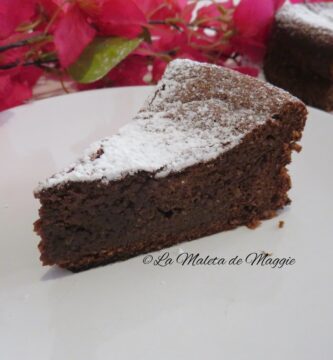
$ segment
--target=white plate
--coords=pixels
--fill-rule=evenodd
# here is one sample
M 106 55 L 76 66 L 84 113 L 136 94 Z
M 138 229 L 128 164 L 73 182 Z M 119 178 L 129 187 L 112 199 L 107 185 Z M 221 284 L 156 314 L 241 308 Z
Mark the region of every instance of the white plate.
M 255 231 L 244 227 L 173 247 L 168 250 L 174 261 L 180 252 L 231 258 L 237 255 L 243 258 L 253 252 L 268 251 L 275 257 L 296 258 L 296 263 L 280 269 L 246 264 L 235 266 L 182 266 L 175 263 L 166 267 L 143 264 L 143 256 L 73 275 L 63 269 L 41 267 L 37 245 L 39 240 L 32 230 L 32 224 L 37 217 L 38 203 L 31 194 L 37 183 L 74 160 L 90 142 L 113 133 L 135 113 L 151 89 L 142 87 L 85 92 L 45 100 L 11 110 L 0 114 L 0 344 L 0 359 L 66 360 L 133 359 L 267 359 L 332 359 L 333 292 L 332 287 L 333 223 L 333 161 L 333 116 L 311 109 L 303 140 L 304 150 L 299 154 L 294 154 L 291 169 L 294 187 L 290 193 L 293 203 L 276 218 L 265 222 Z M 277 225 L 279 220 L 285 220 L 285 226 L 280 230 Z

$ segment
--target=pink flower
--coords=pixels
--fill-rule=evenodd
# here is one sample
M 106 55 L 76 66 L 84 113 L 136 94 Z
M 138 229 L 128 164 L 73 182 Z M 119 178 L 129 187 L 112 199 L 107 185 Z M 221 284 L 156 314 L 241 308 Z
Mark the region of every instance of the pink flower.
M 269 34 L 276 13 L 286 0 L 240 0 L 239 5 L 234 5 L 234 0 L 218 0 L 200 7 L 193 20 L 193 12 L 198 2 L 187 0 L 0 0 L 0 43 L 2 47 L 0 55 L 0 64 L 3 68 L 0 72 L 0 110 L 21 103 L 32 96 L 31 88 L 43 72 L 38 68 L 22 64 L 47 61 L 45 66 L 56 67 L 59 71 L 64 70 L 76 61 L 84 49 L 94 40 L 95 36 L 116 36 L 128 38 L 137 38 L 145 35 L 145 41 L 102 79 L 90 84 L 78 85 L 79 89 L 111 86 L 140 85 L 157 82 L 163 74 L 167 63 L 175 58 L 187 58 L 199 61 L 205 61 L 228 67 L 256 77 L 259 70 L 255 67 L 242 66 L 245 57 L 249 57 L 255 61 L 261 61 L 264 55 Z M 35 38 L 30 44 L 16 43 L 31 36 Z M 7 50 L 6 45 L 14 43 L 15 48 Z M 21 25 L 27 25 L 28 30 L 22 33 Z M 52 61 L 54 52 L 57 58 L 51 66 L 48 61 Z M 293 3 L 301 3 L 305 0 L 289 0 Z M 333 0 L 309 0 L 309 2 L 329 1 Z M 45 33 L 45 38 L 37 37 Z
M 91 42 L 97 32 L 89 25 L 78 6 L 76 5 L 72 7 L 65 13 L 57 24 L 54 33 L 54 43 L 59 56 L 60 62 L 63 67 L 67 67 L 77 59 L 85 47 Z
M 251 39 L 262 40 L 262 42 L 266 38 L 268 29 L 273 19 L 275 12 L 277 6 L 276 1 L 272 0 L 242 0 L 235 10 L 234 15 L 234 23 L 237 29 L 240 36 Z
M 35 13 L 36 9 L 36 0 L 0 0 L 0 39 L 5 38 L 12 34 L 21 23 L 29 21 Z
M 81 2 L 81 7 L 91 18 L 96 25 L 99 31 L 104 35 L 112 35 L 130 38 L 135 38 L 142 32 L 142 28 L 146 23 L 146 19 L 144 14 L 134 1 L 130 0 L 79 0 L 82 1 L 90 2 L 90 6 L 82 6 Z
M 147 81 L 145 81 L 145 77 L 148 72 L 148 63 L 146 58 L 141 56 L 135 55 L 130 55 L 108 74 L 108 79 L 111 80 L 111 83 L 116 86 L 124 86 L 143 85 L 147 85 Z
M 160 59 L 161 58 L 157 58 L 153 61 L 153 65 L 152 78 L 153 82 L 156 83 L 160 80 L 164 73 L 165 69 L 167 65 L 167 62 Z
M 183 7 L 179 5 L 178 1 L 174 0 L 133 0 L 137 5 L 144 13 L 148 19 L 153 20 L 164 20 L 168 18 L 173 18 L 181 11 Z M 184 5 L 182 1 L 182 5 Z
M 272 22 L 274 18 L 275 13 L 284 2 L 286 0 L 242 0 L 234 12 L 234 24 L 237 30 L 237 36 L 234 36 L 233 43 L 237 48 L 246 53 L 255 60 L 259 60 L 262 56 L 264 52 L 264 46 L 267 40 Z
M 25 68 L 21 67 L 14 70 L 16 71 L 9 74 L 0 73 L 0 111 L 19 105 L 23 102 L 27 100 L 32 97 L 32 88 L 40 76 L 42 72 L 41 70 L 35 67 Z
M 26 67 L 21 67 L 19 72 L 13 78 L 26 86 L 27 86 L 31 88 L 35 85 L 42 74 L 43 72 L 41 69 L 35 66 L 24 66 Z
M 19 47 L 14 47 L 5 51 L 0 52 L 0 64 L 1 66 L 13 64 L 17 64 L 18 66 L 9 67 L 7 70 L 0 69 L 0 75 L 10 75 L 17 74 L 18 71 L 20 71 L 20 67 L 24 62 L 25 53 L 28 51 L 29 47 L 27 46 L 21 46 Z M 14 33 L 8 37 L 4 40 L 0 40 L 0 46 L 5 47 L 11 44 L 26 40 L 34 37 L 39 35 L 39 32 L 30 32 L 29 34 L 19 33 Z
M 221 26 L 221 21 L 218 20 L 222 17 L 222 15 L 220 11 L 220 7 L 221 7 L 226 10 L 234 8 L 233 7 L 233 0 L 229 0 L 221 4 L 217 4 L 215 3 L 201 7 L 198 11 L 196 18 L 196 20 L 199 20 L 201 25 L 203 24 L 206 26 L 217 27 Z
M 52 0 L 39 0 L 39 4 L 40 4 L 42 8 L 44 13 L 49 17 L 53 15 L 58 8 L 58 4 L 57 4 Z
M 28 99 L 32 96 L 31 88 L 25 86 L 19 82 L 12 79 L 8 74 L 7 76 L 0 76 L 0 111 L 1 111 L 20 104 L 24 101 Z

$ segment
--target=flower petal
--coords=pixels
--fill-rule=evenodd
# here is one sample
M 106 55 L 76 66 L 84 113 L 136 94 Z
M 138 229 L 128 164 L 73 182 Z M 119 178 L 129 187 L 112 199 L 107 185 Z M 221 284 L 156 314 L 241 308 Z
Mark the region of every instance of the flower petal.
M 65 13 L 57 25 L 54 34 L 54 43 L 59 56 L 60 62 L 63 67 L 67 67 L 77 59 L 85 47 L 91 42 L 94 37 L 96 32 L 87 22 L 79 8 L 75 6 Z
M 146 19 L 144 14 L 133 0 L 94 0 L 97 1 L 97 5 L 93 11 L 88 10 L 88 14 L 92 17 L 94 21 L 103 35 L 115 35 L 130 38 L 134 38 L 142 32 L 142 28 L 146 23 Z
M 274 14 L 274 1 L 270 0 L 242 0 L 235 10 L 234 15 L 234 22 L 240 36 L 250 38 L 258 37 L 263 38 L 266 31 L 273 18 Z
M 146 15 L 150 20 L 164 20 L 168 18 L 174 18 L 181 12 L 182 8 L 182 4 L 179 4 L 177 0 L 133 0 L 138 6 Z
M 0 76 L 0 111 L 19 105 L 24 101 L 32 97 L 32 92 L 31 87 L 18 81 L 14 79 L 9 76 Z
M 123 61 L 109 73 L 108 78 L 112 81 L 112 85 L 119 86 L 148 85 L 146 84 L 150 82 L 145 79 L 145 78 L 148 73 L 148 66 L 147 59 L 144 57 L 136 55 L 131 55 Z
M 20 24 L 29 20 L 35 14 L 36 6 L 36 0 L 0 0 L 0 39 L 5 38 L 12 34 L 15 30 Z
M 275 13 L 284 2 L 284 0 L 242 0 L 236 8 L 234 15 L 234 23 L 237 30 L 237 35 L 232 40 L 232 44 L 239 50 L 247 55 L 254 60 L 257 61 L 261 59 L 263 55 L 266 42 L 268 38 L 271 26 L 274 19 Z
M 162 60 L 158 58 L 156 58 L 153 62 L 153 70 L 152 72 L 153 82 L 156 83 L 160 80 L 164 73 L 165 69 L 167 65 L 167 62 Z

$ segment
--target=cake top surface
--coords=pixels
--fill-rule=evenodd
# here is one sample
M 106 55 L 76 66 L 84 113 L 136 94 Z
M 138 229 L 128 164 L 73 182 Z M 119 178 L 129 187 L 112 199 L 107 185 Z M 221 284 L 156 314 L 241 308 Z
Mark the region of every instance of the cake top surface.
M 301 4 L 293 4 L 287 3 L 280 9 L 276 15 L 276 19 L 280 25 L 281 24 L 293 30 L 302 32 L 319 37 L 328 37 L 332 38 L 333 34 L 333 3 L 323 3 Z
M 132 121 L 120 129 L 117 134 L 94 143 L 86 150 L 82 158 L 67 168 L 51 177 L 39 185 L 36 192 L 48 187 L 56 186 L 72 181 L 87 181 L 100 180 L 104 182 L 119 180 L 127 175 L 142 171 L 146 171 L 157 177 L 163 177 L 173 172 L 177 172 L 192 165 L 212 160 L 239 144 L 244 136 L 270 119 L 276 121 L 271 116 L 280 112 L 287 103 L 300 101 L 286 92 L 261 81 L 222 67 L 186 60 L 175 60 L 169 64 L 162 79 L 139 112 Z

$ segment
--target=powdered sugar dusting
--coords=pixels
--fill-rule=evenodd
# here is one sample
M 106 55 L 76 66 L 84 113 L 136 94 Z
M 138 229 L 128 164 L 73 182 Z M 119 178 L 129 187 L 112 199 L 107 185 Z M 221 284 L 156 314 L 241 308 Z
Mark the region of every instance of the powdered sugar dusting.
M 257 80 L 220 67 L 198 63 L 188 60 L 176 60 L 170 63 L 162 80 L 133 121 L 121 128 L 117 134 L 92 144 L 81 159 L 63 171 L 53 176 L 39 186 L 37 192 L 46 187 L 55 186 L 71 181 L 88 181 L 99 180 L 106 182 L 117 180 L 140 171 L 146 171 L 157 177 L 162 177 L 174 172 L 178 172 L 194 164 L 211 160 L 239 144 L 245 135 L 259 125 L 263 124 L 287 102 L 298 101 L 285 92 Z
M 288 4 L 288 3 L 282 7 L 276 16 L 276 20 L 280 23 L 284 23 L 292 29 L 298 30 L 300 26 L 302 31 L 310 31 L 318 36 L 322 36 L 326 35 L 333 36 L 333 4 L 326 3 L 310 4 Z

